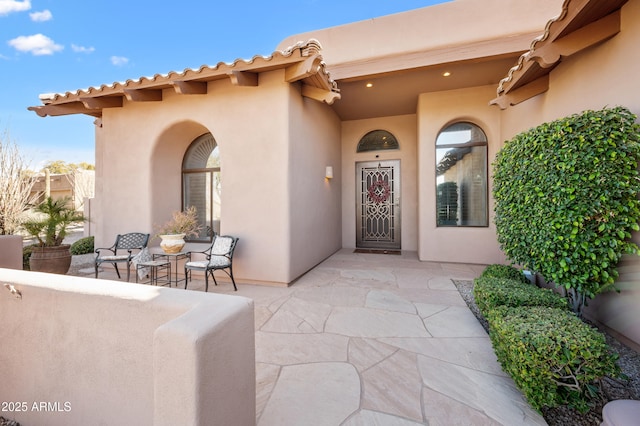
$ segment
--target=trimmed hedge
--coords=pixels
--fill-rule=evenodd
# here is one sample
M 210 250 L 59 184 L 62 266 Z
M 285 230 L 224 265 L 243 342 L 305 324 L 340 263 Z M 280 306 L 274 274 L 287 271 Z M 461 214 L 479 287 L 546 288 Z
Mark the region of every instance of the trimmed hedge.
M 70 251 L 72 255 L 82 255 L 92 253 L 94 252 L 94 236 L 89 236 L 80 239 L 71 244 Z
M 568 305 L 566 299 L 549 289 L 540 288 L 530 283 L 526 283 L 506 278 L 496 278 L 489 276 L 482 276 L 474 281 L 474 296 L 476 304 L 483 316 L 487 317 L 490 310 L 500 306 L 518 307 L 519 306 L 542 306 L 560 308 L 566 309 Z
M 492 264 L 487 266 L 483 271 L 480 277 L 485 277 L 506 278 L 511 279 L 525 283 L 529 283 L 529 282 L 522 271 L 511 265 L 496 264 Z
M 510 375 L 534 409 L 539 410 L 543 407 L 553 407 L 566 404 L 582 412 L 588 411 L 590 402 L 599 392 L 598 382 L 605 376 L 619 376 L 620 370 L 616 363 L 617 355 L 609 352 L 604 336 L 568 311 L 550 307 L 525 307 L 517 308 L 502 306 L 490 311 L 487 316 L 490 328 L 490 337 L 497 357 L 504 371 Z

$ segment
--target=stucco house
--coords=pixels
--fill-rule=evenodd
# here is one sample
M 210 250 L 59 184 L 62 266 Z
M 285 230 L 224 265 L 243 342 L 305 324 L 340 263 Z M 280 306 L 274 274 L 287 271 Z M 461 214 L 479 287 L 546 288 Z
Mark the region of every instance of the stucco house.
M 37 202 L 42 202 L 46 196 L 50 196 L 54 199 L 69 198 L 75 209 L 79 210 L 83 209 L 85 198 L 93 198 L 94 194 L 95 171 L 91 170 L 78 170 L 74 172 L 63 174 L 51 174 L 43 173 L 34 177 L 34 182 L 31 192 L 31 196 L 36 198 Z
M 340 248 L 358 248 L 415 251 L 421 260 L 488 264 L 506 261 L 496 241 L 491 194 L 491 161 L 506 140 L 537 124 L 589 109 L 623 105 L 640 115 L 640 59 L 635 54 L 640 36 L 640 0 L 459 0 L 438 5 L 288 37 L 269 55 L 79 90 L 40 96 L 43 104 L 29 108 L 42 117 L 81 113 L 95 116 L 96 197 L 91 206 L 96 245 L 110 244 L 117 232 L 148 231 L 185 205 L 197 205 L 207 230 L 190 247 L 205 247 L 212 231 L 241 237 L 233 263 L 239 281 L 287 285 Z M 628 259 L 621 272 L 623 281 L 640 269 Z M 619 304 L 638 303 L 637 298 L 619 298 Z M 627 289 L 637 294 L 637 283 L 631 279 Z M 626 332 L 640 338 L 640 330 Z

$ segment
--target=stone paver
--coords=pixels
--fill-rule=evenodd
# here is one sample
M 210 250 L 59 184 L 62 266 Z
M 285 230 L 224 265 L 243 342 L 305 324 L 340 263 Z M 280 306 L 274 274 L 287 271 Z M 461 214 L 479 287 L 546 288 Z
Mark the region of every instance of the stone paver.
M 378 412 L 367 410 L 360 410 L 357 414 L 349 418 L 342 426 L 417 426 L 424 423 L 421 423 L 407 420 L 402 418 Z
M 357 254 L 343 248 L 287 288 L 249 285 L 239 281 L 237 294 L 229 283 L 209 287 L 210 292 L 241 295 L 254 299 L 256 335 L 256 424 L 260 426 L 319 425 L 343 426 L 486 425 L 544 425 L 544 419 L 529 406 L 510 378 L 500 368 L 487 335 L 456 289 L 451 279 L 472 279 L 481 273 L 485 266 L 449 263 L 419 262 L 415 253 L 405 252 L 401 255 Z M 204 281 L 194 281 L 188 285 L 190 291 L 204 291 Z M 100 278 L 109 278 L 107 270 Z
M 313 363 L 284 367 L 277 382 L 270 398 L 258 422 L 259 426 L 303 425 L 331 426 L 339 425 L 359 408 L 361 391 L 359 377 L 354 367 L 347 363 Z
M 362 408 L 383 412 L 416 421 L 422 421 L 421 394 L 423 385 L 416 363 L 416 354 L 400 350 L 390 356 L 361 374 L 364 388 Z
M 411 314 L 415 314 L 417 308 L 411 302 L 395 293 L 389 291 L 373 290 L 368 293 L 365 306 L 366 308 L 381 309 L 398 312 L 402 312 Z

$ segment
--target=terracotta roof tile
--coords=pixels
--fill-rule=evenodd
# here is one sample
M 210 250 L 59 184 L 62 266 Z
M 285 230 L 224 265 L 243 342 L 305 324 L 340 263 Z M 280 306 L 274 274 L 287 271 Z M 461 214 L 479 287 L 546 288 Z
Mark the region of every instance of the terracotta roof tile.
M 29 107 L 28 109 L 36 112 L 40 115 L 63 115 L 61 114 L 51 114 L 53 110 L 47 106 L 58 106 L 75 102 L 81 102 L 87 98 L 97 98 L 111 96 L 123 96 L 126 90 L 159 89 L 172 88 L 176 82 L 205 82 L 229 78 L 233 72 L 250 72 L 257 73 L 274 69 L 285 68 L 293 64 L 302 62 L 312 57 L 316 57 L 316 65 L 306 77 L 300 79 L 308 85 L 333 92 L 339 98 L 337 84 L 330 76 L 320 54 L 322 45 L 317 41 L 312 39 L 305 42 L 300 42 L 281 51 L 276 51 L 268 56 L 257 55 L 248 60 L 242 59 L 237 59 L 231 63 L 220 62 L 215 65 L 203 65 L 197 69 L 187 68 L 182 71 L 171 71 L 165 74 L 161 74 L 118 82 L 60 93 L 43 94 L 39 96 L 43 106 Z M 96 116 L 97 111 L 84 111 L 80 108 L 70 113 L 89 113 Z
M 507 76 L 499 82 L 497 90 L 498 97 L 491 102 L 502 107 L 506 107 L 507 102 L 502 98 L 510 92 L 546 77 L 557 64 L 561 62 L 563 56 L 569 56 L 574 53 L 613 36 L 617 33 L 615 12 L 619 12 L 620 8 L 629 0 L 564 0 L 559 14 L 548 21 L 542 34 L 532 40 L 529 50 L 520 56 L 515 66 L 509 69 Z M 527 96 L 538 94 L 543 88 L 545 84 L 541 84 L 539 88 L 533 88 Z M 555 50 L 550 45 L 565 42 L 563 48 Z M 585 29 L 589 26 L 591 39 L 585 35 Z M 576 42 L 579 38 L 583 44 Z M 574 36 L 580 33 L 580 37 Z

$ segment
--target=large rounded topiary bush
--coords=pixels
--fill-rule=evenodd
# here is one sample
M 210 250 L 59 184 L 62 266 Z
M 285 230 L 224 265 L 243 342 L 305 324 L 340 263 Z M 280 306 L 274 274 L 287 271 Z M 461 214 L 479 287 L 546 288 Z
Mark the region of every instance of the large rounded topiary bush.
M 518 135 L 506 143 L 494 161 L 494 176 L 495 220 L 500 246 L 511 260 L 539 272 L 547 279 L 567 289 L 574 311 L 580 312 L 585 300 L 612 286 L 617 275 L 616 266 L 623 253 L 637 253 L 638 247 L 630 241 L 631 231 L 639 229 L 640 209 L 637 196 L 640 189 L 638 162 L 640 151 L 639 127 L 635 122 L 636 116 L 622 107 L 585 112 L 544 124 Z

